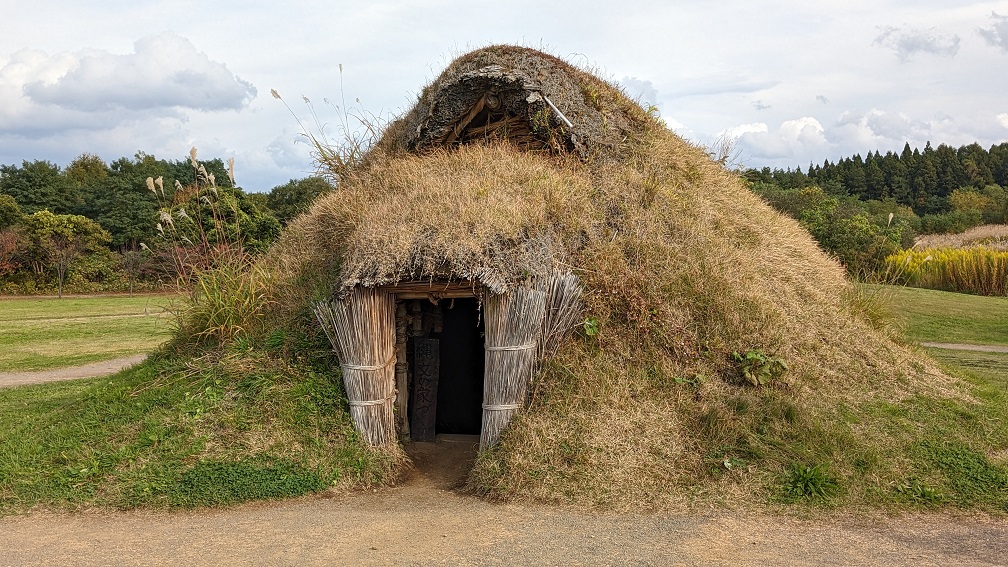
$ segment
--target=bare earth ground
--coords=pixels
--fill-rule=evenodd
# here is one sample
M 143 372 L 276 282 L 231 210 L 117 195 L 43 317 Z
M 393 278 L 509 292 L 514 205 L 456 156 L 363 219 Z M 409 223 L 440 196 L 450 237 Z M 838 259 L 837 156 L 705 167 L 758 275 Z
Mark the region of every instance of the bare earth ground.
M 961 350 L 983 352 L 991 352 L 1008 353 L 1008 346 L 998 345 L 980 345 L 956 343 L 922 342 L 920 346 L 935 348 L 953 350 Z
M 23 385 L 102 376 L 111 375 L 133 365 L 137 364 L 146 358 L 147 354 L 138 354 L 127 357 L 97 362 L 80 366 L 38 371 L 12 372 L 0 372 L 0 387 Z
M 940 514 L 919 514 L 896 517 L 829 516 L 808 520 L 721 510 L 699 515 L 637 515 L 593 513 L 566 508 L 491 503 L 454 491 L 470 466 L 475 445 L 465 439 L 413 446 L 410 451 L 418 467 L 400 486 L 368 492 L 308 497 L 290 501 L 250 504 L 224 509 L 184 512 L 92 511 L 75 514 L 40 512 L 0 519 L 0 565 L 732 565 L 1003 565 L 1008 563 L 1008 519 Z
M 491 503 L 457 491 L 472 463 L 476 444 L 471 437 L 442 438 L 437 444 L 414 444 L 407 449 L 417 466 L 399 486 L 368 492 L 320 495 L 279 502 L 256 503 L 222 509 L 181 512 L 92 510 L 74 514 L 43 512 L 0 518 L 0 565 L 732 565 L 1008 565 L 1008 517 L 920 513 L 898 516 L 815 513 L 812 520 L 721 509 L 702 514 L 634 515 L 590 512 L 567 508 Z M 59 378 L 50 373 L 32 373 L 33 381 Z M 10 385 L 10 378 L 0 373 L 0 385 Z M 109 367 L 137 362 L 120 360 Z

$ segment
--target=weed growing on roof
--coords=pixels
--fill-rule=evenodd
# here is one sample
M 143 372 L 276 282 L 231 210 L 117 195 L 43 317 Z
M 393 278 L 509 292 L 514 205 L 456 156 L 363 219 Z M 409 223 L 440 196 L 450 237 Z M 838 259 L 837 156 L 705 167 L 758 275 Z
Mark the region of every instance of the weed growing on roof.
M 739 365 L 739 370 L 746 382 L 754 386 L 765 386 L 780 381 L 788 367 L 784 360 L 773 355 L 769 355 L 758 349 L 749 349 L 743 353 L 733 352 L 732 357 Z

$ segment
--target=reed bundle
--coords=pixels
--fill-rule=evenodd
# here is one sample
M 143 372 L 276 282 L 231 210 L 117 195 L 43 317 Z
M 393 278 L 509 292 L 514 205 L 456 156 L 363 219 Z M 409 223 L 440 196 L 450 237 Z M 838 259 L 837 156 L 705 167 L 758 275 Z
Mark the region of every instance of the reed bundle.
M 538 287 L 521 286 L 506 294 L 489 295 L 484 301 L 485 335 L 485 367 L 482 426 L 480 445 L 482 449 L 496 444 L 501 433 L 516 412 L 523 405 L 528 389 L 529 379 L 537 364 L 539 349 L 539 340 L 544 323 L 547 298 L 547 293 Z
M 367 443 L 376 446 L 392 444 L 396 437 L 393 406 L 395 395 L 395 308 L 393 295 L 373 288 L 356 287 L 345 299 L 317 302 L 314 306 L 315 314 L 328 337 L 339 360 L 353 423 Z
M 576 321 L 582 310 L 581 296 L 584 289 L 577 277 L 571 271 L 560 274 L 555 274 L 546 280 L 542 287 L 546 294 L 545 315 L 538 350 L 538 358 L 540 362 L 553 355 L 561 342 L 575 325 Z

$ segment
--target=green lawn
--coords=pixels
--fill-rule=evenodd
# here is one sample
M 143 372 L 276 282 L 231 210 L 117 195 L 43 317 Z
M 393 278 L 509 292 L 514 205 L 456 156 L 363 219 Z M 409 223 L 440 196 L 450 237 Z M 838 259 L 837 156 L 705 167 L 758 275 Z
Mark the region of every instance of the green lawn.
M 124 508 L 213 506 L 241 501 L 293 496 L 333 486 L 382 482 L 394 470 L 392 456 L 369 451 L 353 430 L 340 383 L 309 366 L 289 364 L 264 355 L 241 352 L 179 355 L 160 351 L 143 363 L 112 376 L 0 389 L 0 516 L 39 507 L 69 510 L 98 505 Z
M 149 352 L 165 341 L 170 335 L 171 316 L 164 309 L 175 297 L 163 295 L 133 296 L 119 296 L 43 298 L 6 297 L 0 299 L 0 372 L 39 370 L 71 366 Z
M 1008 297 L 979 296 L 942 291 L 907 287 L 885 286 L 871 286 L 881 300 L 889 305 L 893 315 L 910 340 L 921 342 L 963 343 L 991 345 L 1008 345 Z

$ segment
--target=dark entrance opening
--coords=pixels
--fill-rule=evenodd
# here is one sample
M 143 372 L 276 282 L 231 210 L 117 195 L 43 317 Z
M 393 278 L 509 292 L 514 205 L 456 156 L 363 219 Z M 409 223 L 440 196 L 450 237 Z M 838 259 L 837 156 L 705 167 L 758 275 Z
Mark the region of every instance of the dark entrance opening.
M 455 434 L 478 435 L 481 429 L 484 368 L 484 336 L 483 321 L 480 315 L 478 299 L 473 298 L 441 300 L 442 316 L 442 328 L 439 334 L 440 354 L 440 368 L 437 395 L 436 418 L 436 433 L 441 434 Z
M 470 298 L 445 298 L 435 303 L 426 299 L 410 300 L 406 305 L 411 333 L 407 343 L 407 359 L 409 363 L 410 399 L 407 412 L 410 425 L 410 436 L 413 441 L 429 442 L 435 440 L 435 435 L 479 435 L 481 430 L 484 368 L 484 326 L 480 315 L 478 299 Z

